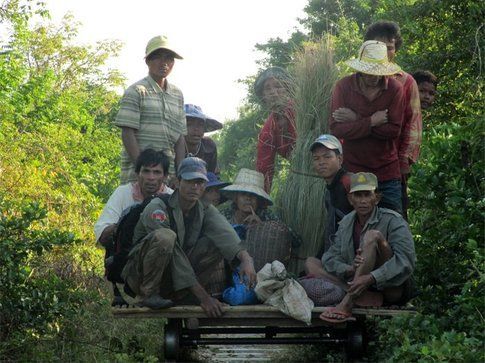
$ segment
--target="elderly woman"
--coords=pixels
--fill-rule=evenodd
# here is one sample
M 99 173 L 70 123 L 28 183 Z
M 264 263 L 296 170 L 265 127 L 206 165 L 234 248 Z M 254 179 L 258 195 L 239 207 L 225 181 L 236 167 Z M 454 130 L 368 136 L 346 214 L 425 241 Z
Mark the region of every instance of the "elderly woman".
M 276 154 L 288 159 L 294 147 L 296 140 L 295 115 L 289 95 L 290 78 L 287 72 L 283 69 L 279 67 L 271 67 L 262 72 L 256 80 L 254 87 L 255 94 L 270 113 L 261 130 L 258 137 L 256 169 L 264 175 L 264 190 L 270 194 L 274 172 L 274 167 Z
M 232 205 L 221 210 L 221 212 L 228 220 L 232 225 L 249 225 L 277 219 L 275 215 L 270 212 L 266 207 L 273 204 L 270 197 L 263 189 L 264 182 L 263 175 L 256 171 L 243 168 L 239 172 L 233 184 L 225 187 L 221 189 L 221 194 L 232 201 Z
M 289 227 L 282 223 L 276 215 L 270 211 L 267 207 L 273 204 L 271 198 L 263 189 L 264 181 L 263 175 L 257 171 L 242 168 L 239 172 L 233 184 L 221 189 L 221 194 L 232 201 L 232 205 L 220 211 L 233 226 L 240 237 L 244 241 L 254 260 L 255 267 L 258 271 L 265 263 L 277 260 L 285 264 L 289 263 L 291 247 L 298 247 L 301 243 L 300 238 Z

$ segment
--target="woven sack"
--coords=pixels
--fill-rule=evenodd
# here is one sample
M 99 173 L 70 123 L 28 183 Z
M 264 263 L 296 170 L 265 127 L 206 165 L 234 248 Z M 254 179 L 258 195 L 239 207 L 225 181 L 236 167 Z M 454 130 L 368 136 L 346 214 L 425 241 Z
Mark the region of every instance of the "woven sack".
M 210 279 L 205 287 L 210 296 L 217 297 L 222 296 L 223 291 L 225 290 L 228 285 L 227 274 L 225 262 L 222 258 L 214 268 L 210 275 Z
M 311 277 L 304 277 L 297 280 L 304 289 L 308 297 L 314 302 L 315 306 L 325 306 L 336 305 L 342 300 L 346 293 L 342 288 L 327 280 L 323 278 Z
M 291 248 L 291 242 L 292 238 L 287 226 L 278 221 L 267 221 L 260 223 L 248 226 L 246 234 L 245 244 L 249 254 L 253 257 L 255 270 L 259 271 L 266 263 L 270 263 L 276 260 L 280 261 L 287 267 L 290 260 Z

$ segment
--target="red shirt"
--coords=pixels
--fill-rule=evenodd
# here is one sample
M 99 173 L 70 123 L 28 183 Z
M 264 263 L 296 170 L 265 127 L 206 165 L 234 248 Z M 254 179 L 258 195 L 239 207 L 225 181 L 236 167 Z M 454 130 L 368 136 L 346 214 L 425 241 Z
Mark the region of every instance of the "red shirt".
M 351 172 L 373 172 L 381 182 L 401 178 L 398 152 L 398 144 L 404 113 L 404 102 L 402 85 L 397 81 L 388 77 L 384 77 L 381 87 L 381 91 L 372 102 L 363 94 L 358 85 L 358 74 L 353 74 L 338 81 L 333 89 L 329 126 L 332 134 L 344 141 L 343 145 L 344 167 Z M 336 122 L 332 116 L 333 112 L 340 107 L 349 108 L 357 114 L 357 120 L 350 122 Z M 375 112 L 388 109 L 388 122 L 376 127 L 371 127 L 371 117 Z
M 289 119 L 287 133 L 283 135 L 277 123 L 276 115 L 272 112 L 267 119 L 260 132 L 258 137 L 257 154 L 256 169 L 264 175 L 264 180 L 265 184 L 264 188 L 267 193 L 270 193 L 274 171 L 274 166 L 275 158 L 277 153 L 284 158 L 288 159 L 294 147 L 296 140 L 295 113 L 293 109 L 291 107 L 285 111 L 285 116 Z
M 416 82 L 412 76 L 403 71 L 393 76 L 393 78 L 399 81 L 403 87 L 403 91 L 405 107 L 405 112 L 399 142 L 398 150 L 401 172 L 407 175 L 410 171 L 410 164 L 415 163 L 418 159 L 420 151 L 420 147 L 422 140 L 422 121 L 421 108 L 419 94 L 419 90 Z

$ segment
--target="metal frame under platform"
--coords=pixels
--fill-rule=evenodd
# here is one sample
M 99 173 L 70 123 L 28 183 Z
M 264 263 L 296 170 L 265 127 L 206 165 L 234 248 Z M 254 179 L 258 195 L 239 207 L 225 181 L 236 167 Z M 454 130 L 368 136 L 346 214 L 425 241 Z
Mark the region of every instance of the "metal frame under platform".
M 208 318 L 200 306 L 177 306 L 160 310 L 153 310 L 146 308 L 113 308 L 113 315 L 118 318 L 164 318 L 168 320 L 165 326 L 164 343 L 165 359 L 177 361 L 181 348 L 211 345 L 224 345 L 295 344 L 329 344 L 342 346 L 349 358 L 362 356 L 365 351 L 367 340 L 365 332 L 365 319 L 369 316 L 393 316 L 414 313 L 416 311 L 402 308 L 397 309 L 381 308 L 356 308 L 352 310 L 357 321 L 338 324 L 329 324 L 318 318 L 324 307 L 317 307 L 312 310 L 312 322 L 310 326 L 287 316 L 274 307 L 265 305 L 249 305 L 245 306 L 226 306 L 222 318 Z

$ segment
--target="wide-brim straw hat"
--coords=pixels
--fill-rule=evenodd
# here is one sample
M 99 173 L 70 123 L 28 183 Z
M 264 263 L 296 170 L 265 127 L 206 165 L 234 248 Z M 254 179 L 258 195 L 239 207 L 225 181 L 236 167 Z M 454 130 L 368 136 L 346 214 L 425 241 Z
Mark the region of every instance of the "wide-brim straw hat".
M 401 71 L 401 68 L 396 64 L 388 61 L 386 44 L 382 42 L 373 40 L 370 40 L 363 43 L 359 50 L 359 57 L 346 61 L 346 64 L 356 71 L 366 74 L 378 76 L 386 76 L 395 74 Z
M 165 49 L 173 53 L 175 58 L 179 59 L 183 59 L 183 57 L 176 51 L 174 49 L 173 45 L 168 41 L 167 37 L 162 35 L 158 35 L 149 40 L 147 44 L 145 54 L 145 58 L 149 56 L 150 54 L 159 49 Z
M 264 190 L 264 177 L 262 173 L 250 169 L 242 168 L 238 173 L 232 185 L 225 187 L 221 189 L 221 193 L 229 198 L 233 197 L 235 193 L 240 192 L 244 192 L 253 194 L 262 199 L 269 205 L 272 205 L 273 203 L 270 197 Z

